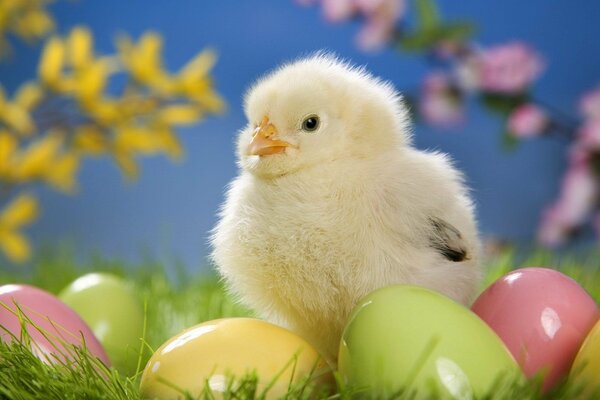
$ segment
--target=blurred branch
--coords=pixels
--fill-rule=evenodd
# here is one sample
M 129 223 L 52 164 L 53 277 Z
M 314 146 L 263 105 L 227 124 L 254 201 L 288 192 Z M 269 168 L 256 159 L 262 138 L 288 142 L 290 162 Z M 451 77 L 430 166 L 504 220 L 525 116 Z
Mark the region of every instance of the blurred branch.
M 21 230 L 34 221 L 38 214 L 38 205 L 34 195 L 22 192 L 25 188 L 41 184 L 65 193 L 74 193 L 77 189 L 77 174 L 84 159 L 104 155 L 112 158 L 128 180 L 135 179 L 139 173 L 137 158 L 141 156 L 164 154 L 175 160 L 182 157 L 183 150 L 176 133 L 177 127 L 196 123 L 223 110 L 225 101 L 214 91 L 210 72 L 216 60 L 215 54 L 207 49 L 196 55 L 176 73 L 165 70 L 162 60 L 162 36 L 152 32 L 144 34 L 136 43 L 125 35 L 117 41 L 117 53 L 109 55 L 96 55 L 92 34 L 86 27 L 76 27 L 65 37 L 53 36 L 48 38 L 43 49 L 36 78 L 21 85 L 10 99 L 0 85 L 0 202 L 5 205 L 0 215 L 0 250 L 15 262 L 25 261 L 30 255 L 30 245 Z M 128 82 L 121 90 L 115 90 L 111 83 L 117 77 Z M 22 3 L 41 4 L 45 2 L 22 1 Z M 11 18 L 18 19 L 21 14 L 13 14 Z M 0 8 L 8 6 L 0 1 Z
M 468 99 L 474 99 L 485 109 L 501 118 L 503 125 L 500 133 L 504 149 L 514 150 L 521 141 L 544 137 L 566 138 L 570 143 L 567 156 L 568 167 L 562 182 L 560 195 L 543 213 L 538 236 L 540 242 L 548 246 L 557 246 L 574 239 L 584 226 L 593 225 L 600 237 L 600 162 L 600 87 L 593 88 L 582 96 L 579 105 L 580 116 L 572 116 L 533 94 L 533 87 L 542 74 L 545 63 L 535 49 L 521 41 L 517 41 L 485 47 L 474 43 L 475 26 L 472 21 L 444 21 L 435 0 L 413 0 L 415 22 L 412 27 L 406 24 L 409 0 L 384 0 L 377 2 L 362 2 L 350 0 L 320 0 L 326 18 L 335 22 L 349 18 L 363 20 L 363 26 L 358 36 L 363 49 L 377 50 L 388 44 L 395 50 L 421 55 L 433 70 L 425 77 L 418 91 L 407 91 L 406 97 L 419 116 L 418 121 L 444 127 L 461 124 L 466 120 L 464 103 Z

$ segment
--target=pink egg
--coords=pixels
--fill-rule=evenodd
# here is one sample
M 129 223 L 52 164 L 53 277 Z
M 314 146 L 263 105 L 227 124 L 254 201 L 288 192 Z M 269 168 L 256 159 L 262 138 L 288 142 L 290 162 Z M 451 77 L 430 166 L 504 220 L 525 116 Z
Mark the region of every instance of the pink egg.
M 546 391 L 567 376 L 577 352 L 588 333 L 600 317 L 600 311 L 596 303 L 581 286 L 572 279 L 557 271 L 545 268 L 523 268 L 509 273 L 494 283 L 482 293 L 473 305 L 472 310 L 484 320 L 501 338 L 521 366 L 526 376 L 531 377 L 539 373 L 544 373 L 543 390 Z
M 41 359 L 49 362 L 56 361 L 61 361 L 67 358 L 74 358 L 70 355 L 74 351 L 63 345 L 65 343 L 82 346 L 82 336 L 89 352 L 97 357 L 106 365 L 110 365 L 109 358 L 89 327 L 75 312 L 61 301 L 49 293 L 35 287 L 24 285 L 9 284 L 0 286 L 0 340 L 8 342 L 13 341 L 13 336 L 21 340 L 21 322 L 15 313 L 17 304 L 24 315 L 29 318 L 35 326 L 27 324 L 27 331 L 32 340 L 32 351 Z

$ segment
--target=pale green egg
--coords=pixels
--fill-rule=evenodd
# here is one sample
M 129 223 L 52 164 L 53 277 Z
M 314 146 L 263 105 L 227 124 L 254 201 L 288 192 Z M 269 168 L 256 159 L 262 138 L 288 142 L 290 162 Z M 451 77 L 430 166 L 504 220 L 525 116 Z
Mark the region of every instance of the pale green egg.
M 402 391 L 416 394 L 414 398 L 468 399 L 479 398 L 492 390 L 499 380 L 521 379 L 521 373 L 511 354 L 493 331 L 478 317 L 465 307 L 437 293 L 420 287 L 398 285 L 377 290 L 362 300 L 353 312 L 343 334 L 339 355 L 339 370 L 343 383 L 353 388 L 365 390 L 367 397 L 388 398 Z
M 103 273 L 90 273 L 77 279 L 64 289 L 59 295 L 60 299 L 77 312 L 90 327 L 105 349 L 114 366 L 123 374 L 130 376 L 135 373 L 138 361 L 144 324 L 143 307 L 139 298 L 126 282 L 115 276 Z

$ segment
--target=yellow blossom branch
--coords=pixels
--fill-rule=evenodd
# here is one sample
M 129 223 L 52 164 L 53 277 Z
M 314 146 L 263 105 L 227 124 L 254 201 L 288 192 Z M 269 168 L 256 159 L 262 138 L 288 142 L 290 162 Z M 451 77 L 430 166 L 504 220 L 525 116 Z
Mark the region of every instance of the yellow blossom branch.
M 219 113 L 224 109 L 224 102 L 214 89 L 210 72 L 216 61 L 213 51 L 202 51 L 175 73 L 166 70 L 162 61 L 163 39 L 158 33 L 146 33 L 136 42 L 124 36 L 116 40 L 117 53 L 97 56 L 92 33 L 86 27 L 76 27 L 65 37 L 53 36 L 46 41 L 39 63 L 37 80 L 23 84 L 11 98 L 0 86 L 0 186 L 4 191 L 4 198 L 29 185 L 42 183 L 65 193 L 73 193 L 77 187 L 77 173 L 85 157 L 106 155 L 112 158 L 129 180 L 139 175 L 138 156 L 164 154 L 175 160 L 182 157 L 183 150 L 176 133 L 176 126 L 194 124 L 209 115 Z M 21 231 L 22 227 L 31 223 L 37 213 L 37 204 L 30 194 L 6 204 L 0 216 L 0 249 L 7 257 L 18 262 L 26 260 L 30 253 L 29 243 Z M 118 91 L 110 82 L 118 75 L 125 77 L 126 84 Z M 2 33 L 2 8 L 6 0 L 0 0 L 0 36 Z M 28 218 L 15 219 L 14 215 L 23 215 Z M 35 212 L 30 204 L 35 204 Z

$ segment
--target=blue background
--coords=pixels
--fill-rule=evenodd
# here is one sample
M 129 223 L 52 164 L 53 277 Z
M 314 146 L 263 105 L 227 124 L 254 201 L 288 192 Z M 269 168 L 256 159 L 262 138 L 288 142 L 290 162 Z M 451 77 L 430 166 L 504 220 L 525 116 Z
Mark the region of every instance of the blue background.
M 51 6 L 62 34 L 78 23 L 88 25 L 94 33 L 98 50 L 102 53 L 113 52 L 113 39 L 122 31 L 136 38 L 146 30 L 157 30 L 165 37 L 165 59 L 169 69 L 175 70 L 206 45 L 215 48 L 221 56 L 214 72 L 217 89 L 228 101 L 228 110 L 223 116 L 209 119 L 197 126 L 179 131 L 188 155 L 182 163 L 174 164 L 161 157 L 143 159 L 141 179 L 132 185 L 125 184 L 115 166 L 107 160 L 88 160 L 81 171 L 79 195 L 71 197 L 49 191 L 42 191 L 43 216 L 29 231 L 37 244 L 65 240 L 74 244 L 80 255 L 96 250 L 107 256 L 134 259 L 146 252 L 168 263 L 180 260 L 190 267 L 204 264 L 209 250 L 207 238 L 227 184 L 236 174 L 233 144 L 236 131 L 245 124 L 241 108 L 241 96 L 252 81 L 278 64 L 320 49 L 328 49 L 359 64 L 366 64 L 373 73 L 394 82 L 398 88 L 414 88 L 429 69 L 421 58 L 388 50 L 373 54 L 359 52 L 352 43 L 359 24 L 330 25 L 323 20 L 317 7 L 302 8 L 290 0 L 152 1 L 141 0 L 59 2 Z M 459 129 L 441 130 L 418 125 L 415 130 L 416 145 L 420 148 L 437 149 L 450 153 L 465 172 L 476 199 L 481 230 L 485 235 L 511 239 L 520 243 L 532 243 L 542 207 L 556 196 L 565 162 L 566 141 L 558 139 L 535 140 L 525 143 L 515 152 L 505 154 L 500 147 L 501 122 L 473 102 L 469 107 L 469 122 Z M 520 38 L 531 43 L 547 60 L 547 70 L 535 88 L 536 97 L 575 116 L 577 101 L 582 92 L 598 83 L 600 65 L 599 36 L 600 1 L 569 2 L 556 0 L 510 0 L 495 2 L 443 0 L 439 2 L 445 17 L 473 19 L 478 27 L 477 40 L 486 46 Z M 14 60 L 0 64 L 0 81 L 10 91 L 35 73 L 40 47 L 17 45 Z

